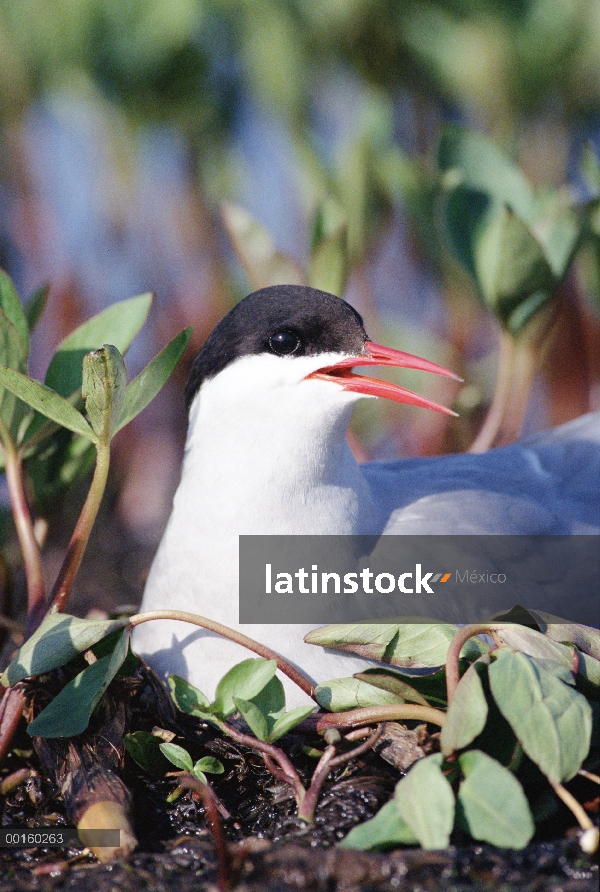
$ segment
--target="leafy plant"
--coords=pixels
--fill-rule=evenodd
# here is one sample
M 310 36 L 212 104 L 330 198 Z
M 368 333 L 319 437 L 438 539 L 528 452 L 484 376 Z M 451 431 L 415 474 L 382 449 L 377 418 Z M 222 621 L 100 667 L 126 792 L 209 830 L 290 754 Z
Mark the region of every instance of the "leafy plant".
M 203 783 L 207 783 L 206 773 L 217 774 L 223 773 L 224 769 L 223 765 L 219 760 L 213 757 L 203 757 L 194 763 L 188 752 L 182 747 L 176 744 L 170 743 L 161 743 L 160 750 L 171 763 L 182 770 L 192 774 Z
M 194 762 L 190 754 L 185 748 L 171 742 L 159 743 L 158 748 L 165 758 L 180 771 L 171 773 L 178 777 L 189 775 L 201 784 L 208 785 L 206 774 L 220 774 L 224 772 L 224 767 L 220 760 L 210 756 L 203 757 Z M 184 791 L 184 787 L 180 785 L 166 799 L 170 802 L 175 801 Z
M 214 725 L 223 733 L 239 743 L 251 747 L 260 753 L 268 769 L 276 779 L 289 785 L 296 800 L 299 818 L 309 823 L 313 822 L 315 809 L 322 786 L 332 769 L 367 751 L 376 741 L 381 733 L 378 729 L 364 741 L 349 751 L 338 754 L 338 747 L 342 740 L 340 733 L 331 728 L 324 730 L 327 745 L 320 756 L 307 789 L 287 755 L 273 743 L 297 726 L 313 712 L 314 706 L 299 707 L 289 712 L 285 712 L 285 696 L 282 684 L 275 676 L 276 662 L 262 659 L 250 659 L 236 665 L 222 678 L 217 687 L 215 701 L 211 704 L 199 690 L 177 676 L 171 676 L 169 680 L 174 702 L 182 710 Z M 254 736 L 240 732 L 224 720 L 236 710 L 242 714 Z
M 44 384 L 27 375 L 31 329 L 43 311 L 46 289 L 36 293 L 25 311 L 8 276 L 0 270 L 0 437 L 2 458 L 11 499 L 11 505 L 26 572 L 28 596 L 27 643 L 2 678 L 6 688 L 0 709 L 4 721 L 0 752 L 5 753 L 22 709 L 23 697 L 18 684 L 23 678 L 62 665 L 124 623 L 92 623 L 61 616 L 77 573 L 104 493 L 109 467 L 111 441 L 118 431 L 147 406 L 168 378 L 187 345 L 191 331 L 183 331 L 129 384 L 122 356 L 144 323 L 152 298 L 148 294 L 115 304 L 79 327 L 60 344 L 48 368 Z M 36 474 L 28 471 L 43 462 L 53 467 L 53 477 L 45 476 L 43 490 L 56 493 L 67 481 L 72 482 L 87 470 L 95 452 L 94 476 L 52 592 L 46 598 L 39 547 L 34 534 L 33 516 L 26 493 L 35 489 Z M 124 632 L 110 654 L 102 657 L 77 674 L 45 712 L 31 723 L 35 734 L 38 727 L 50 736 L 75 734 L 87 726 L 91 712 L 128 654 L 128 631 Z M 64 703 L 72 704 L 72 694 L 85 692 L 73 702 L 78 708 L 64 710 Z
M 443 706 L 439 682 L 445 675 L 447 708 L 440 736 L 441 752 L 417 762 L 397 787 L 395 796 L 374 819 L 352 830 L 341 845 L 359 848 L 381 848 L 417 842 L 428 848 L 445 848 L 453 828 L 465 829 L 473 838 L 504 847 L 521 848 L 530 841 L 535 829 L 532 802 L 545 782 L 574 813 L 582 828 L 587 851 L 598 846 L 598 832 L 585 812 L 563 784 L 581 771 L 592 744 L 593 714 L 597 717 L 600 698 L 600 635 L 596 630 L 519 608 L 519 618 L 529 624 L 501 621 L 455 629 L 442 671 L 434 649 L 429 660 L 423 653 L 420 664 L 436 670 L 432 676 L 410 676 L 391 668 L 370 670 L 357 677 L 360 708 L 349 713 L 372 717 L 393 709 L 392 698 L 399 704 L 422 701 Z M 338 626 L 311 632 L 306 640 L 327 642 L 328 647 L 336 647 L 336 637 L 342 649 L 363 653 L 362 629 Z M 389 626 L 397 648 L 389 654 L 391 665 L 412 665 L 403 648 L 403 638 L 415 640 L 415 630 L 409 624 Z M 315 693 L 318 700 L 347 710 L 350 702 L 340 695 L 350 679 L 320 684 Z M 490 634 L 496 641 L 493 649 L 473 645 L 473 635 Z M 376 627 L 374 637 L 382 642 L 387 634 L 384 627 Z M 348 646 L 352 635 L 356 646 Z

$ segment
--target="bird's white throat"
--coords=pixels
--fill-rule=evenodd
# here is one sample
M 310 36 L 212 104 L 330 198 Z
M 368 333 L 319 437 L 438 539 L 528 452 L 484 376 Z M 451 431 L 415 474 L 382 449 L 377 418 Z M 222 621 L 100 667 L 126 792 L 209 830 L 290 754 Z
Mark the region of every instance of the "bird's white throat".
M 377 532 L 378 523 L 368 487 L 344 437 L 352 410 L 359 396 L 320 380 L 306 380 L 306 375 L 328 361 L 328 356 L 289 359 L 263 355 L 241 358 L 203 386 L 192 404 L 181 481 L 175 500 L 173 513 L 188 529 L 193 539 L 246 534 L 343 534 Z

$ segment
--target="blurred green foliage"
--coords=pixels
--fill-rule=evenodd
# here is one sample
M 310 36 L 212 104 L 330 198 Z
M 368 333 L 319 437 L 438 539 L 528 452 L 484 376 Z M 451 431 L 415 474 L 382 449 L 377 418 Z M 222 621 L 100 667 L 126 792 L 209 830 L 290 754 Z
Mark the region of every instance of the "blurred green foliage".
M 114 131 L 125 143 L 125 130 L 161 122 L 183 133 L 196 170 L 198 191 L 209 207 L 225 199 L 239 204 L 239 185 L 245 174 L 235 139 L 240 110 L 250 105 L 278 118 L 289 138 L 290 164 L 307 226 L 307 248 L 303 258 L 286 258 L 278 251 L 277 236 L 225 210 L 226 230 L 246 226 L 244 239 L 234 238 L 236 252 L 252 286 L 280 280 L 305 281 L 338 292 L 358 274 L 360 291 L 365 291 L 365 266 L 381 246 L 394 214 L 409 218 L 414 261 L 435 278 L 452 318 L 467 327 L 463 294 L 479 297 L 508 333 L 517 337 L 540 310 L 564 292 L 573 258 L 577 253 L 577 303 L 596 314 L 600 279 L 600 213 L 595 209 L 599 188 L 593 160 L 586 159 L 586 177 L 574 188 L 584 136 L 600 130 L 600 0 L 173 0 L 5 0 L 0 7 L 0 120 L 7 135 L 35 97 L 82 94 L 113 114 Z M 444 125 L 458 119 L 468 130 L 462 135 Z M 489 388 L 474 399 L 474 406 L 489 398 Z M 471 335 L 453 338 L 460 349 Z

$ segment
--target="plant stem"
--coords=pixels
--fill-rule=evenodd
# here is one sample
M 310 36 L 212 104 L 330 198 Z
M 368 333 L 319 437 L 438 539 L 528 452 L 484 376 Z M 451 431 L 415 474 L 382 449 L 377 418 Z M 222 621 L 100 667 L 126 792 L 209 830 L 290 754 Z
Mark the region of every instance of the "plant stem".
M 462 627 L 453 637 L 447 652 L 446 663 L 446 672 L 447 700 L 449 705 L 460 680 L 459 660 L 461 651 L 464 645 L 471 637 L 481 634 L 489 634 L 496 630 L 514 627 L 514 623 L 501 623 L 487 622 L 489 623 L 472 624 Z
M 514 442 L 520 437 L 535 376 L 541 367 L 549 346 L 551 332 L 561 303 L 558 297 L 550 302 L 528 322 L 524 330 L 516 336 L 503 330 L 500 343 L 498 366 L 494 392 L 488 412 L 481 429 L 468 451 L 472 453 L 485 452 L 493 446 L 503 446 Z
M 588 770 L 580 769 L 578 772 L 578 774 L 595 783 L 600 785 L 600 776 L 587 771 Z
M 301 810 L 306 793 L 304 786 L 292 763 L 281 749 L 271 744 L 239 731 L 224 721 L 215 716 L 213 722 L 224 734 L 240 744 L 251 748 L 260 753 L 267 768 L 277 780 L 287 784 L 291 787 L 299 810 Z
M 498 365 L 493 395 L 485 420 L 478 434 L 467 451 L 471 453 L 481 453 L 489 450 L 495 441 L 502 424 L 506 409 L 512 377 L 512 369 L 515 358 L 516 340 L 509 332 L 503 331 L 500 339 Z
M 249 747 L 260 752 L 262 756 L 274 761 L 285 778 L 287 783 L 291 786 L 298 802 L 298 796 L 303 797 L 304 793 L 304 788 L 301 780 L 292 763 L 281 749 L 274 745 L 238 731 L 231 726 L 224 722 L 220 722 L 219 727 L 236 742 Z
M 203 783 L 190 773 L 183 773 L 179 780 L 179 786 L 189 789 L 196 793 L 202 798 L 209 829 L 214 843 L 218 866 L 217 885 L 218 892 L 225 892 L 233 887 L 233 878 L 230 861 L 227 850 L 227 846 L 220 817 L 217 797 L 209 783 Z
M 205 617 L 184 611 L 172 610 L 156 610 L 134 615 L 128 620 L 132 627 L 147 621 L 158 620 L 173 620 L 187 622 L 207 629 L 231 640 L 251 650 L 263 658 L 276 661 L 279 669 L 310 697 L 314 699 L 314 686 L 309 679 L 277 653 L 246 635 L 218 622 Z
M 582 806 L 568 790 L 560 783 L 548 778 L 549 782 L 553 788 L 556 794 L 571 811 L 584 831 L 593 828 L 594 826 L 590 818 Z
M 336 755 L 336 745 L 331 745 L 326 748 L 318 763 L 312 776 L 310 786 L 304 795 L 302 803 L 298 810 L 298 817 L 308 823 L 313 823 L 317 802 L 323 785 L 332 769 L 361 755 L 372 747 L 383 733 L 383 726 L 379 725 L 377 729 L 362 743 L 346 753 Z
M 353 749 L 345 753 L 336 756 L 332 761 L 330 765 L 331 768 L 336 767 L 361 755 L 371 749 L 382 735 L 384 730 L 383 726 L 381 723 L 367 739 Z M 350 734 L 343 739 L 349 740 Z
M 413 720 L 430 723 L 442 727 L 446 716 L 445 712 L 432 707 L 415 704 L 401 703 L 353 709 L 339 713 L 310 716 L 299 725 L 300 728 L 321 733 L 331 727 L 340 729 L 357 727 L 393 720 Z
M 328 745 L 324 751 L 316 767 L 312 777 L 310 786 L 303 797 L 302 802 L 298 804 L 298 818 L 309 824 L 313 823 L 318 797 L 322 787 L 331 769 L 333 760 L 336 753 L 336 749 L 334 745 Z
M 42 618 L 45 602 L 45 590 L 40 549 L 35 537 L 33 523 L 25 492 L 21 457 L 14 447 L 7 430 L 0 430 L 4 451 L 7 483 L 10 496 L 12 512 L 23 558 L 27 583 L 28 603 L 28 615 L 26 637 L 30 634 Z
M 67 552 L 51 594 L 49 608 L 56 607 L 59 612 L 63 611 L 81 563 L 84 552 L 94 523 L 98 512 L 107 481 L 110 459 L 110 445 L 101 442 L 97 446 L 97 457 L 92 482 L 85 502 L 70 541 Z
M 8 751 L 18 724 L 22 716 L 24 704 L 24 693 L 21 685 L 18 684 L 13 687 L 6 690 L 0 702 L 0 763 Z

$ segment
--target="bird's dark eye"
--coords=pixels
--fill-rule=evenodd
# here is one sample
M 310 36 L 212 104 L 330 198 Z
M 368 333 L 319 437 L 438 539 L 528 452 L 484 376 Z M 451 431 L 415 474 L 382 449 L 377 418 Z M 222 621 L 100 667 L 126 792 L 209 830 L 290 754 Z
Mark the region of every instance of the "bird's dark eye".
M 269 345 L 271 350 L 278 355 L 290 355 L 297 351 L 301 342 L 299 336 L 292 331 L 286 330 L 282 330 L 271 336 L 269 340 Z

